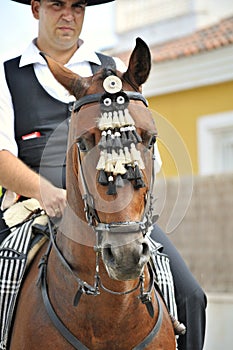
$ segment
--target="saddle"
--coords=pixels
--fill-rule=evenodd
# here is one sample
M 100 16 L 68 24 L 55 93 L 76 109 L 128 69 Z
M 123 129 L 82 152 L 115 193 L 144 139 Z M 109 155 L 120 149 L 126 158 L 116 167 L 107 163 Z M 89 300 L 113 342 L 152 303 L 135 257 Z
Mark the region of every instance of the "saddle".
M 48 238 L 40 229 L 40 227 L 44 227 L 48 220 L 37 201 L 33 199 L 29 199 L 15 204 L 4 213 L 4 219 L 7 225 L 11 228 L 11 232 L 3 242 L 0 247 L 0 350 L 6 350 L 15 307 L 17 301 L 17 297 L 21 287 L 23 278 L 27 269 L 38 251 Z

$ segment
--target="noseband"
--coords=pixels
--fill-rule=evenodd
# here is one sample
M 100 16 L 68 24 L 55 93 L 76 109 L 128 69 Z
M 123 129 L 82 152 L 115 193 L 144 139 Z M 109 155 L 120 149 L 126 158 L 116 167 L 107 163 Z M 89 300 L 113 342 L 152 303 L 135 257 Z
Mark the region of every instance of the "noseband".
M 75 349 L 84 350 L 88 350 L 86 346 L 84 345 L 69 331 L 56 314 L 49 299 L 47 287 L 47 266 L 49 254 L 53 247 L 59 258 L 62 263 L 78 283 L 79 287 L 74 299 L 74 306 L 77 306 L 83 294 L 95 296 L 100 295 L 100 288 L 106 292 L 117 295 L 123 295 L 128 294 L 140 289 L 140 293 L 138 297 L 144 305 L 145 304 L 150 315 L 153 319 L 154 314 L 154 310 L 151 297 L 154 285 L 154 272 L 149 262 L 148 267 L 150 278 L 149 286 L 147 291 L 144 290 L 144 275 L 140 275 L 138 284 L 130 290 L 122 292 L 113 291 L 105 287 L 102 282 L 99 273 L 99 263 L 101 251 L 101 235 L 103 232 L 122 233 L 132 233 L 141 232 L 144 236 L 150 232 L 151 228 L 157 217 L 152 215 L 152 187 L 155 177 L 154 160 L 152 163 L 152 174 L 143 215 L 140 221 L 105 223 L 101 222 L 95 207 L 94 199 L 88 188 L 85 177 L 81 157 L 82 150 L 80 141 L 78 139 L 77 144 L 78 163 L 83 194 L 82 198 L 84 203 L 84 209 L 88 225 L 92 227 L 96 235 L 96 246 L 94 247 L 96 254 L 96 262 L 95 281 L 93 287 L 75 275 L 71 267 L 60 251 L 56 243 L 55 236 L 50 223 L 49 222 L 50 234 L 50 242 L 47 251 L 41 260 L 39 265 L 40 269 L 40 274 L 38 280 L 41 284 L 42 294 L 43 300 L 48 313 L 53 323 L 56 327 L 69 343 L 73 345 Z M 159 331 L 162 321 L 162 305 L 155 291 L 155 296 L 158 306 L 158 317 L 152 330 L 146 338 L 132 350 L 141 350 L 147 347 Z M 82 97 L 73 104 L 73 112 L 77 112 L 84 106 L 93 103 L 101 103 L 106 94 L 93 94 Z M 104 86 L 106 93 L 112 96 L 118 96 L 119 90 L 116 86 L 120 79 L 114 76 L 112 80 L 107 76 L 108 84 Z M 146 100 L 139 92 L 122 92 L 129 102 L 131 100 L 141 101 L 147 107 L 148 105 Z M 151 146 L 154 152 L 154 141 Z M 118 114 L 122 114 L 120 111 Z

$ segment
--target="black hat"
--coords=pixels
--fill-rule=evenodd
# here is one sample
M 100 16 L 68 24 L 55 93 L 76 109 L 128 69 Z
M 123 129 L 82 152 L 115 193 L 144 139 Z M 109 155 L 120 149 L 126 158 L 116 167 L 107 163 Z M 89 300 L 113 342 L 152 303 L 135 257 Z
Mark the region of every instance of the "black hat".
M 106 3 L 114 1 L 115 0 L 89 0 L 86 2 L 88 2 L 87 6 L 97 5 Z M 31 4 L 31 0 L 11 0 L 19 3 L 30 5 Z

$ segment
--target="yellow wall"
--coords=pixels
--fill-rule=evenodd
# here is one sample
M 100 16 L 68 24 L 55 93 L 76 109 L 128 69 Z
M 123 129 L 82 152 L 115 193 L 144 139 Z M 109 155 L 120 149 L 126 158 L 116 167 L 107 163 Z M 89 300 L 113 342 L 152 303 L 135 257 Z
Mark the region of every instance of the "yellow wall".
M 188 153 L 190 156 L 194 174 L 198 174 L 197 145 L 197 120 L 200 116 L 233 110 L 233 81 L 225 83 L 197 88 L 185 91 L 177 92 L 150 98 L 148 98 L 149 104 L 151 109 L 156 111 L 168 120 L 175 128 L 181 136 L 187 148 Z M 172 157 L 166 146 L 167 141 L 160 142 L 160 149 L 163 161 L 163 171 L 166 176 L 172 176 L 177 175 L 176 164 L 176 157 L 182 158 L 181 154 Z M 161 135 L 166 134 L 167 128 L 163 123 L 159 122 L 160 118 L 154 118 L 158 119 L 157 126 Z M 167 137 L 168 141 L 175 136 L 176 138 L 175 132 Z M 182 170 L 181 167 L 182 161 L 178 160 L 178 168 Z M 184 168 L 183 174 L 188 173 Z

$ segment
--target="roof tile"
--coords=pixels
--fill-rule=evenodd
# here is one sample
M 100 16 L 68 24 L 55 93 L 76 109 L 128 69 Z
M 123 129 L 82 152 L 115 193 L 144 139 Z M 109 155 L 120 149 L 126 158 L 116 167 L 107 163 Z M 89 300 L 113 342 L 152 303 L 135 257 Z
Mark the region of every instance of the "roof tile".
M 217 23 L 211 26 L 202 29 L 190 35 L 174 40 L 162 43 L 162 44 L 152 46 L 151 49 L 153 62 L 159 62 L 178 59 L 184 57 L 194 55 L 205 51 L 209 51 L 217 49 L 221 47 L 231 45 L 233 42 L 233 15 L 231 17 L 224 19 Z M 130 52 L 125 52 L 117 54 L 124 62 L 128 62 Z

